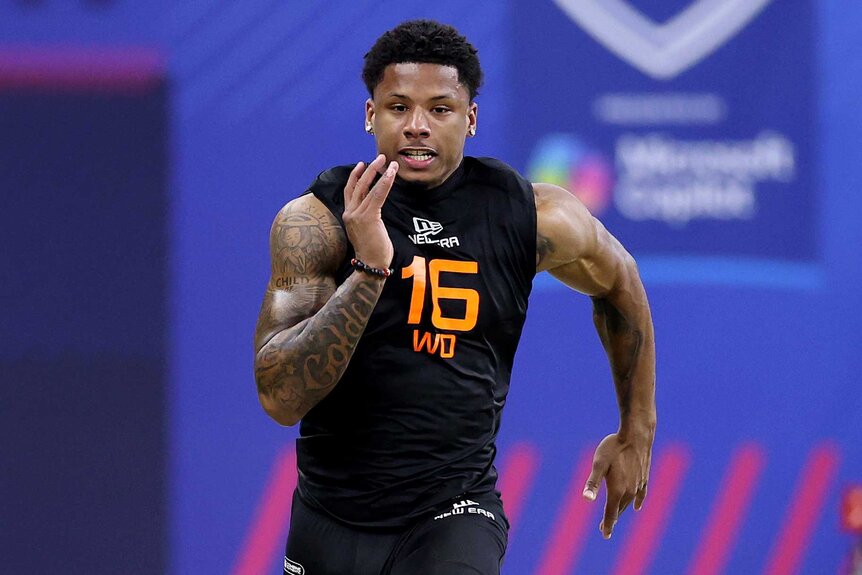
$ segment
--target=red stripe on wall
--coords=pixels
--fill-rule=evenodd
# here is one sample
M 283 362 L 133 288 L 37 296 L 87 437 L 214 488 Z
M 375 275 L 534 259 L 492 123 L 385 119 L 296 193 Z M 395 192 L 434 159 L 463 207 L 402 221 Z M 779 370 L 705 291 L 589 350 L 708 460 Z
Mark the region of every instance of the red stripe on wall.
M 151 88 L 159 83 L 164 75 L 165 59 L 160 51 L 143 47 L 26 46 L 0 48 L 0 89 L 29 89 L 40 88 L 61 91 L 79 91 L 140 92 Z
M 691 575 L 717 575 L 722 573 L 740 532 L 740 525 L 747 513 L 765 461 L 764 451 L 758 444 L 750 443 L 737 449 L 733 457 L 728 470 L 720 485 L 720 490 L 710 516 L 704 535 L 688 570 Z
M 521 442 L 514 445 L 508 453 L 501 466 L 500 479 L 498 484 L 504 504 L 505 511 L 510 523 L 509 539 L 511 543 L 512 535 L 521 513 L 528 493 L 533 483 L 539 463 L 540 457 L 535 446 L 527 442 Z
M 274 561 L 283 554 L 278 551 L 284 544 L 284 535 L 289 523 L 292 496 L 296 485 L 297 477 L 295 448 L 291 446 L 284 449 L 278 457 L 271 476 L 258 505 L 255 517 L 231 575 L 262 575 L 270 572 Z
M 805 553 L 831 483 L 837 471 L 840 458 L 838 448 L 828 443 L 816 447 L 811 453 L 804 467 L 781 531 L 773 548 L 764 573 L 768 575 L 791 575 L 799 571 Z
M 654 464 L 651 473 L 648 496 L 641 511 L 627 518 L 634 521 L 631 532 L 627 536 L 622 550 L 611 573 L 615 575 L 636 575 L 647 572 L 665 530 L 681 486 L 684 474 L 688 466 L 689 458 L 687 450 L 682 445 L 673 445 L 664 450 Z
M 565 575 L 570 572 L 582 548 L 591 524 L 597 525 L 598 519 L 594 518 L 600 503 L 586 501 L 582 495 L 583 489 L 591 470 L 593 453 L 589 450 L 581 456 L 569 485 L 566 496 L 553 528 L 553 533 L 544 551 L 543 557 L 535 571 L 536 575 Z

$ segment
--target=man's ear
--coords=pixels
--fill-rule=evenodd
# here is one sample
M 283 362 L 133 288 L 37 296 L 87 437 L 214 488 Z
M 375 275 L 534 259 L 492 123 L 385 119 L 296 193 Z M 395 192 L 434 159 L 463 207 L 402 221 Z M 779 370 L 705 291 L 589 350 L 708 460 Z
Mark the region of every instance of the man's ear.
M 478 106 L 476 102 L 471 102 L 468 109 L 467 118 L 467 124 L 466 128 L 468 136 L 473 136 L 476 134 L 477 126 L 477 122 Z
M 373 133 L 373 129 L 374 115 L 375 111 L 373 99 L 371 98 L 367 98 L 365 106 L 365 130 L 369 133 Z

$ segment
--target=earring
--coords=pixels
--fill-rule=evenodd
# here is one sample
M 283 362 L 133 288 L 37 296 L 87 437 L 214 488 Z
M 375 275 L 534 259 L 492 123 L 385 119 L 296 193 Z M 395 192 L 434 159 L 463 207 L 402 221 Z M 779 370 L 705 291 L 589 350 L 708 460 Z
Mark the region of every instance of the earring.
M 366 123 L 365 128 L 366 133 L 370 134 L 374 134 L 373 128 L 371 124 L 370 123 Z
M 468 133 L 471 137 L 476 135 L 476 127 L 474 126 L 470 126 L 469 130 L 468 128 Z

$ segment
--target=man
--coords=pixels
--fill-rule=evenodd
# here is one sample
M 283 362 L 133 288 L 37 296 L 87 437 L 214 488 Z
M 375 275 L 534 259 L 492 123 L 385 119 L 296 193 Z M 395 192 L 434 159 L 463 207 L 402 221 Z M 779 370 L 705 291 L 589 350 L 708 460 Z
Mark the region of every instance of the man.
M 632 501 L 638 510 L 645 498 L 656 418 L 654 399 L 654 340 L 649 308 L 633 259 L 569 192 L 553 185 L 529 182 L 497 160 L 464 157 L 465 140 L 477 131 L 477 105 L 474 100 L 483 79 L 475 49 L 453 28 L 430 21 L 409 21 L 382 35 L 366 56 L 363 77 L 371 96 L 366 103 L 366 130 L 374 135 L 379 156 L 368 164 L 335 168 L 320 175 L 306 194 L 288 203 L 277 215 L 271 231 L 272 274 L 257 325 L 255 371 L 260 401 L 268 414 L 283 425 L 301 424 L 297 446 L 299 475 L 285 557 L 285 574 L 498 574 L 507 543 L 508 526 L 495 485 L 494 446 L 533 275 L 546 270 L 566 285 L 593 297 L 595 324 L 610 361 L 621 415 L 619 429 L 599 444 L 583 496 L 594 501 L 603 479 L 609 492 L 600 531 L 609 538 L 618 516 Z

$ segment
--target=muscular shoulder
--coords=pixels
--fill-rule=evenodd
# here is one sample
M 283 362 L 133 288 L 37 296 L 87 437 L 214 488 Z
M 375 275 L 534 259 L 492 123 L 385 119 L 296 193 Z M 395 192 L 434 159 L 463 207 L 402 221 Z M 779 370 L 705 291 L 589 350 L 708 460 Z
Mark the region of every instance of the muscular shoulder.
M 286 274 L 313 275 L 332 275 L 346 252 L 346 236 L 340 223 L 328 208 L 312 194 L 306 194 L 287 203 L 277 214 L 271 228 L 270 239 L 270 247 L 274 276 Z
M 533 183 L 532 187 L 535 196 L 537 216 L 537 271 L 546 271 L 569 263 L 594 251 L 597 239 L 598 223 L 580 201 L 567 191 L 559 186 L 542 183 Z

